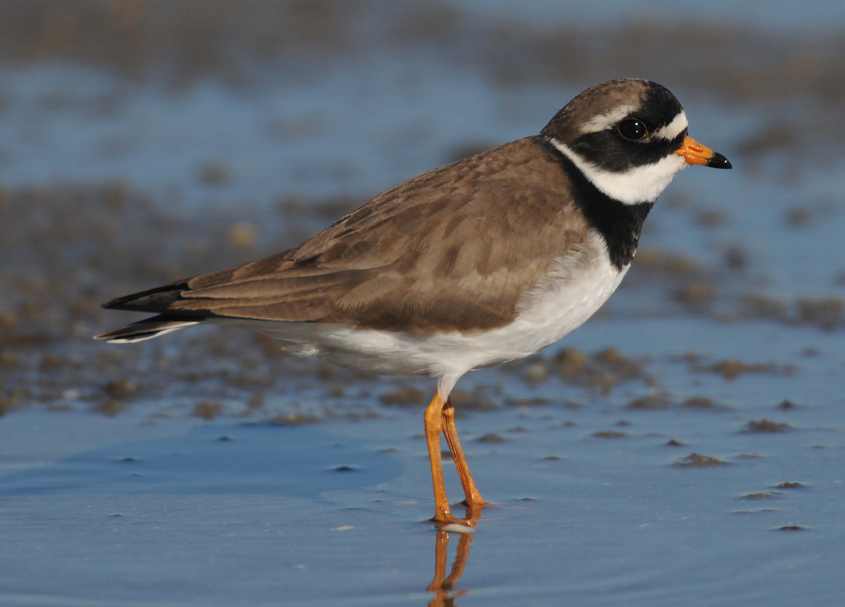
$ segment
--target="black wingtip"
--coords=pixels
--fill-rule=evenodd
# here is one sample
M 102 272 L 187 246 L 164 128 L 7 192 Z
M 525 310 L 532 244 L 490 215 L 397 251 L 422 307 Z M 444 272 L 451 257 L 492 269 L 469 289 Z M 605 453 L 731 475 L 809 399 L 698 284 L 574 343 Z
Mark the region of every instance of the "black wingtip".
M 126 297 L 120 297 L 111 300 L 107 302 L 101 304 L 101 308 L 106 309 L 120 309 L 122 305 L 126 299 Z
M 189 288 L 186 281 L 179 282 L 119 297 L 102 304 L 102 308 L 135 311 L 149 311 L 153 312 L 166 310 L 169 305 L 180 298 L 180 293 Z
M 707 163 L 708 167 L 720 169 L 732 169 L 732 165 L 730 161 L 723 155 L 719 153 L 714 153 L 713 155 Z

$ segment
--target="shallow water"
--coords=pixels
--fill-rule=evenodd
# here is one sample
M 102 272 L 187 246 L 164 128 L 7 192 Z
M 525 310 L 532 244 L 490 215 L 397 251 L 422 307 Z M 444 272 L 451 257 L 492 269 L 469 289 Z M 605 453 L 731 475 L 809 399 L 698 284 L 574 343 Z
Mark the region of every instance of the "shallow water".
M 0 91 L 0 210 L 6 287 L 0 303 L 0 507 L 0 602 L 4 605 L 394 605 L 417 604 L 648 605 L 823 604 L 842 597 L 845 398 L 842 394 L 845 267 L 836 253 L 845 224 L 841 194 L 845 168 L 829 138 L 753 149 L 748 142 L 781 118 L 816 134 L 814 117 L 829 115 L 817 96 L 749 102 L 666 81 L 684 101 L 695 135 L 734 160 L 735 171 L 688 170 L 681 174 L 650 216 L 638 261 L 622 288 L 598 317 L 537 359 L 503 368 L 482 370 L 463 379 L 459 424 L 480 489 L 491 502 L 473 535 L 437 533 L 426 519 L 431 513 L 430 483 L 421 426 L 421 407 L 433 382 L 361 376 L 275 357 L 269 344 L 237 332 L 197 331 L 126 350 L 92 343 L 88 336 L 128 318 L 99 312 L 93 304 L 130 290 L 282 249 L 371 193 L 472 150 L 535 132 L 582 84 L 583 75 L 504 84 L 470 63 L 446 61 L 435 39 L 321 62 L 318 74 L 301 63 L 271 72 L 245 88 L 207 79 L 180 90 L 74 65 L 7 65 Z M 795 21 L 784 9 L 763 14 L 772 28 L 836 26 L 838 3 L 824 4 Z M 452 589 L 431 591 L 437 558 L 448 547 L 444 576 L 459 560 Z M 715 4 L 713 13 L 753 26 L 762 15 Z M 502 2 L 491 14 L 466 1 L 467 14 L 507 17 L 514 11 Z M 617 22 L 599 7 L 584 17 L 591 25 Z M 698 20 L 700 6 L 688 3 L 677 18 Z M 233 237 L 231 221 L 247 222 L 247 237 Z M 565 7 L 548 16 L 548 22 L 565 23 Z M 450 498 L 459 500 L 459 485 L 449 476 Z M 596 67 L 590 81 L 617 75 Z M 518 17 L 532 22 L 541 3 Z
M 616 603 L 623 597 L 632 604 L 730 604 L 741 601 L 788 605 L 805 599 L 834 601 L 843 591 L 838 575 L 845 483 L 841 466 L 845 420 L 834 396 L 839 362 L 800 366 L 802 394 L 794 409 L 781 411 L 770 393 L 795 390 L 796 379 L 749 374 L 728 382 L 719 376 L 678 369 L 676 339 L 660 334 L 686 335 L 716 357 L 733 330 L 682 321 L 631 323 L 596 322 L 575 340 L 576 345 L 634 341 L 632 333 L 644 331 L 654 338 L 631 354 L 654 357 L 650 370 L 671 381 L 675 395 L 706 394 L 719 400 L 718 407 L 696 410 L 673 401 L 665 410 L 627 410 L 625 389 L 606 397 L 585 397 L 578 409 L 560 402 L 578 392 L 547 385 L 525 392 L 551 398 L 548 404 L 473 415 L 460 420 L 477 480 L 491 503 L 471 540 L 465 571 L 456 586 L 460 604 L 559 604 L 562 599 L 593 605 Z M 146 421 L 130 414 L 110 421 L 78 414 L 19 413 L 4 420 L 4 469 L 0 506 L 4 550 L 0 580 L 8 604 L 278 604 L 419 604 L 430 600 L 425 591 L 433 572 L 437 536 L 425 519 L 430 513 L 429 484 L 419 414 L 397 411 L 367 422 L 284 428 L 226 420 L 199 427 L 183 420 Z M 773 362 L 794 360 L 793 344 L 764 324 L 749 327 L 732 353 L 746 359 L 766 345 L 785 349 Z M 766 418 L 791 424 L 787 432 L 744 433 L 747 422 Z M 723 465 L 690 469 L 676 464 L 692 452 L 720 458 Z M 805 333 L 823 352 L 836 340 Z M 505 441 L 490 445 L 476 439 L 495 432 Z M 623 435 L 602 439 L 594 433 L 611 429 Z M 784 480 L 801 484 L 801 488 L 776 488 Z M 449 479 L 451 496 L 460 495 L 454 478 Z M 452 551 L 462 536 L 451 534 Z M 683 446 L 666 446 L 671 437 Z

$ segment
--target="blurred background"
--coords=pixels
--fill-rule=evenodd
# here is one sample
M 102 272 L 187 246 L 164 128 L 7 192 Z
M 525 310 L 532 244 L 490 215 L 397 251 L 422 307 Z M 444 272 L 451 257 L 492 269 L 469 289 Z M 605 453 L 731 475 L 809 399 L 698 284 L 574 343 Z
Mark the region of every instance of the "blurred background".
M 100 311 L 103 300 L 200 272 L 219 269 L 287 248 L 381 190 L 431 168 L 539 130 L 561 106 L 586 86 L 617 77 L 646 77 L 668 86 L 685 105 L 692 135 L 732 160 L 734 172 L 687 170 L 676 179 L 650 216 L 635 267 L 605 310 L 558 349 L 503 369 L 484 370 L 461 383 L 458 399 L 472 415 L 469 428 L 501 452 L 526 453 L 503 428 L 577 427 L 569 438 L 536 438 L 531 457 L 564 457 L 554 446 L 563 439 L 595 455 L 583 478 L 635 452 L 669 466 L 675 457 L 631 440 L 610 453 L 603 438 L 653 437 L 654 446 L 691 427 L 699 442 L 677 456 L 702 448 L 723 459 L 769 449 L 773 469 L 755 468 L 723 492 L 727 500 L 793 472 L 803 478 L 815 474 L 819 500 L 767 518 L 760 528 L 832 524 L 838 515 L 825 506 L 842 487 L 843 403 L 840 378 L 845 362 L 845 264 L 840 248 L 845 226 L 845 119 L 845 5 L 838 1 L 717 2 L 627 0 L 608 4 L 557 1 L 437 0 L 431 2 L 216 0 L 1 0 L 0 16 L 0 472 L 19 473 L 110 442 L 96 437 L 115 433 L 119 423 L 189 430 L 212 420 L 232 432 L 246 423 L 277 428 L 331 422 L 397 423 L 408 440 L 430 387 L 428 380 L 377 378 L 279 356 L 271 341 L 248 333 L 199 330 L 129 348 L 94 343 L 89 337 L 135 317 Z M 37 476 L 10 485 L 9 494 L 56 490 Z M 778 446 L 746 447 L 747 434 L 778 435 Z M 410 451 L 426 487 L 420 441 Z M 791 565 L 784 562 L 759 571 L 758 581 Z M 347 424 L 347 431 L 366 441 L 365 424 Z M 827 549 L 813 543 L 806 565 Z M 623 568 L 622 579 L 647 580 Z
M 207 335 L 172 354 L 189 358 L 167 366 L 167 340 L 125 350 L 89 343 L 86 337 L 123 320 L 102 314 L 97 304 L 114 296 L 287 248 L 368 197 L 415 174 L 509 140 L 537 132 L 554 112 L 583 87 L 614 77 L 647 77 L 669 86 L 688 108 L 692 133 L 733 160 L 738 170 L 729 175 L 689 170 L 676 181 L 649 222 L 640 260 L 607 314 L 660 316 L 679 313 L 722 320 L 763 317 L 772 322 L 837 328 L 842 322 L 845 266 L 835 248 L 843 228 L 842 109 L 845 98 L 845 28 L 841 3 L 619 2 L 586 7 L 580 3 L 542 1 L 516 4 L 496 1 L 383 2 L 162 0 L 3 0 L 0 24 L 0 245 L 3 292 L 0 301 L 0 412 L 37 404 L 72 408 L 111 399 L 101 386 L 124 380 L 141 390 L 172 380 L 172 367 L 220 376 L 220 349 L 234 348 L 237 359 L 257 354 L 239 341 L 207 342 Z

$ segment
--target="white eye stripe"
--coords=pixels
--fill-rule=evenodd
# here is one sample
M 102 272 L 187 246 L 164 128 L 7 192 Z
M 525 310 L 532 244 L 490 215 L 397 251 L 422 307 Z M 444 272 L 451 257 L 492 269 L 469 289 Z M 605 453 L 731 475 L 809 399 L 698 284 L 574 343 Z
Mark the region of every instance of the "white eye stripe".
M 669 124 L 654 132 L 652 137 L 664 139 L 670 141 L 674 139 L 686 129 L 688 128 L 688 122 L 684 111 L 681 111 Z
M 607 113 L 595 116 L 583 124 L 580 129 L 581 134 L 587 134 L 600 132 L 612 127 L 629 115 L 636 112 L 639 108 L 632 105 L 623 105 Z M 671 122 L 652 133 L 652 137 L 663 139 L 670 141 L 674 139 L 688 127 L 688 121 L 685 113 L 683 110 L 675 116 Z
M 595 116 L 583 124 L 580 129 L 581 134 L 587 134 L 601 132 L 613 126 L 630 114 L 640 109 L 636 106 L 630 105 L 622 105 L 607 113 Z

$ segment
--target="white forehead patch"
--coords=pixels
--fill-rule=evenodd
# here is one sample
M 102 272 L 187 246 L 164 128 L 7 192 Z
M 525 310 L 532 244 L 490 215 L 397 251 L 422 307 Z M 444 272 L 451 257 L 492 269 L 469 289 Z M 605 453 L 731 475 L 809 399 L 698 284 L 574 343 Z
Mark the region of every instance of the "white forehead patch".
M 583 134 L 595 133 L 603 131 L 613 126 L 618 122 L 630 114 L 638 110 L 639 106 L 627 105 L 618 106 L 618 107 L 609 112 L 595 116 L 581 125 L 580 132 Z
M 686 129 L 688 128 L 688 122 L 684 111 L 682 109 L 669 124 L 654 132 L 653 137 L 659 138 L 671 141 Z
M 565 144 L 551 137 L 550 141 L 553 146 L 571 161 L 596 188 L 609 197 L 625 204 L 635 204 L 655 201 L 672 180 L 675 174 L 687 166 L 686 160 L 679 155 L 672 153 L 651 164 L 633 167 L 623 172 L 613 172 L 603 169 L 581 157 Z

